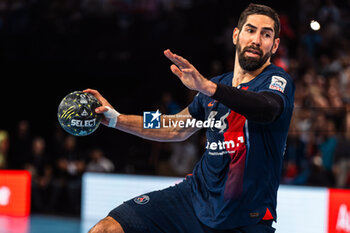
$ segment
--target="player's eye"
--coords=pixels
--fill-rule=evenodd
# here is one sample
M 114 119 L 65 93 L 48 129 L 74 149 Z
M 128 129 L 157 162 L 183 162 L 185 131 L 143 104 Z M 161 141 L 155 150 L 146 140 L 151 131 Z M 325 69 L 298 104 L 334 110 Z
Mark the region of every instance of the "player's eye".
M 265 33 L 265 37 L 267 38 L 271 38 L 271 35 L 269 33 Z
M 249 33 L 253 33 L 255 31 L 253 29 L 249 28 L 248 28 L 245 30 Z

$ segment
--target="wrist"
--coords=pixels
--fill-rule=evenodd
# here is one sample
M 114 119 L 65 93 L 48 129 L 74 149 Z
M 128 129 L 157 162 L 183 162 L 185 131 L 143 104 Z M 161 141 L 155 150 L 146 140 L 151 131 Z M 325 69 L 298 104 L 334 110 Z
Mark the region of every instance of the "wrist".
M 107 126 L 111 128 L 115 128 L 118 120 L 118 118 L 120 115 L 120 113 L 114 109 L 108 106 L 104 106 L 109 110 L 103 113 L 105 117 L 108 121 L 108 125 Z
M 201 91 L 199 91 L 206 95 L 210 97 L 214 95 L 216 91 L 217 87 L 217 84 L 209 80 L 206 80 L 206 82 L 204 84 L 203 90 Z

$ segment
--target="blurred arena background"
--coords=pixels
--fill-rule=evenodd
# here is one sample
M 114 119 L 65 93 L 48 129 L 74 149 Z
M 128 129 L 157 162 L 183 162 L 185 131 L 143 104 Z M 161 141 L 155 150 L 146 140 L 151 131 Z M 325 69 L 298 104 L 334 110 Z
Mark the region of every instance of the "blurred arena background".
M 72 137 L 63 132 L 57 121 L 57 108 L 62 98 L 70 92 L 87 88 L 98 89 L 119 112 L 133 114 L 159 109 L 161 113 L 172 114 L 187 106 L 196 93 L 187 90 L 169 70 L 170 62 L 163 56 L 163 50 L 168 48 L 190 60 L 202 74 L 209 78 L 233 69 L 233 57 L 232 32 L 241 11 L 248 5 L 249 1 L 211 0 L 0 0 L 0 70 L 1 74 L 0 171 L 15 170 L 25 170 L 31 174 L 31 185 L 30 212 L 23 212 L 27 217 L 16 217 L 10 214 L 0 213 L 0 233 L 85 232 L 95 222 L 84 225 L 84 212 L 89 205 L 83 180 L 88 179 L 94 172 L 113 173 L 110 178 L 121 174 L 151 176 L 157 184 L 157 179 L 164 176 L 170 178 L 165 185 L 170 185 L 175 182 L 171 177 L 184 177 L 192 168 L 203 152 L 205 141 L 203 132 L 198 133 L 184 143 L 154 143 L 103 126 L 88 137 Z M 287 145 L 281 192 L 290 193 L 306 190 L 311 197 L 303 201 L 317 200 L 326 216 L 331 209 L 325 201 L 339 194 L 345 200 L 350 200 L 350 194 L 345 190 L 340 191 L 333 188 L 348 189 L 350 185 L 350 0 L 335 0 L 259 1 L 252 2 L 270 5 L 280 13 L 281 25 L 281 45 L 272 62 L 288 70 L 296 84 L 295 109 Z M 324 232 L 350 232 L 350 204 L 345 202 L 334 209 L 336 218 L 343 212 L 344 224 L 337 225 L 326 219 L 317 218 Z M 298 220 L 294 223 L 305 227 L 312 222 Z M 4 205 L 4 192 L 0 192 L 0 211 Z M 116 194 L 131 191 L 131 187 L 125 190 L 111 190 Z M 276 232 L 296 232 L 292 229 L 283 231 L 282 225 Z M 0 174 L 0 190 L 6 178 Z M 99 193 L 98 198 L 104 198 L 105 193 Z M 283 223 L 283 215 L 279 213 L 279 218 Z M 132 176 L 122 176 L 129 181 Z M 290 214 L 289 220 L 298 216 Z M 314 229 L 307 232 L 322 232 Z

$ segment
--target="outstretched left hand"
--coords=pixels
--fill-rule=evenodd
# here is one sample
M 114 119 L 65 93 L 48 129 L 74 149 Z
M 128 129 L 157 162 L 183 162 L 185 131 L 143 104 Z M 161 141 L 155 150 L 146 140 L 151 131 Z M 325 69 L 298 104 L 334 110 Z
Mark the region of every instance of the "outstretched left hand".
M 197 69 L 188 61 L 184 58 L 171 52 L 168 48 L 167 50 L 164 51 L 164 55 L 175 64 L 172 64 L 170 68 L 172 72 L 176 75 L 187 88 L 201 92 L 209 96 L 211 96 L 215 93 L 216 89 L 216 84 L 210 81 L 201 75 Z

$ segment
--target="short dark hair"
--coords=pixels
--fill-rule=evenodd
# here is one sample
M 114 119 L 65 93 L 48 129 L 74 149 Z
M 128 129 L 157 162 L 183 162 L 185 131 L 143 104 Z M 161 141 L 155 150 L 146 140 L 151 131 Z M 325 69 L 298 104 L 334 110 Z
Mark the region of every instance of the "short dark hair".
M 265 15 L 273 19 L 274 23 L 274 29 L 275 33 L 274 37 L 275 39 L 279 37 L 280 29 L 280 23 L 279 16 L 276 11 L 269 7 L 265 5 L 256 4 L 250 3 L 246 9 L 241 13 L 237 26 L 238 29 L 241 30 L 246 21 L 248 16 L 251 15 L 257 14 L 260 15 Z

